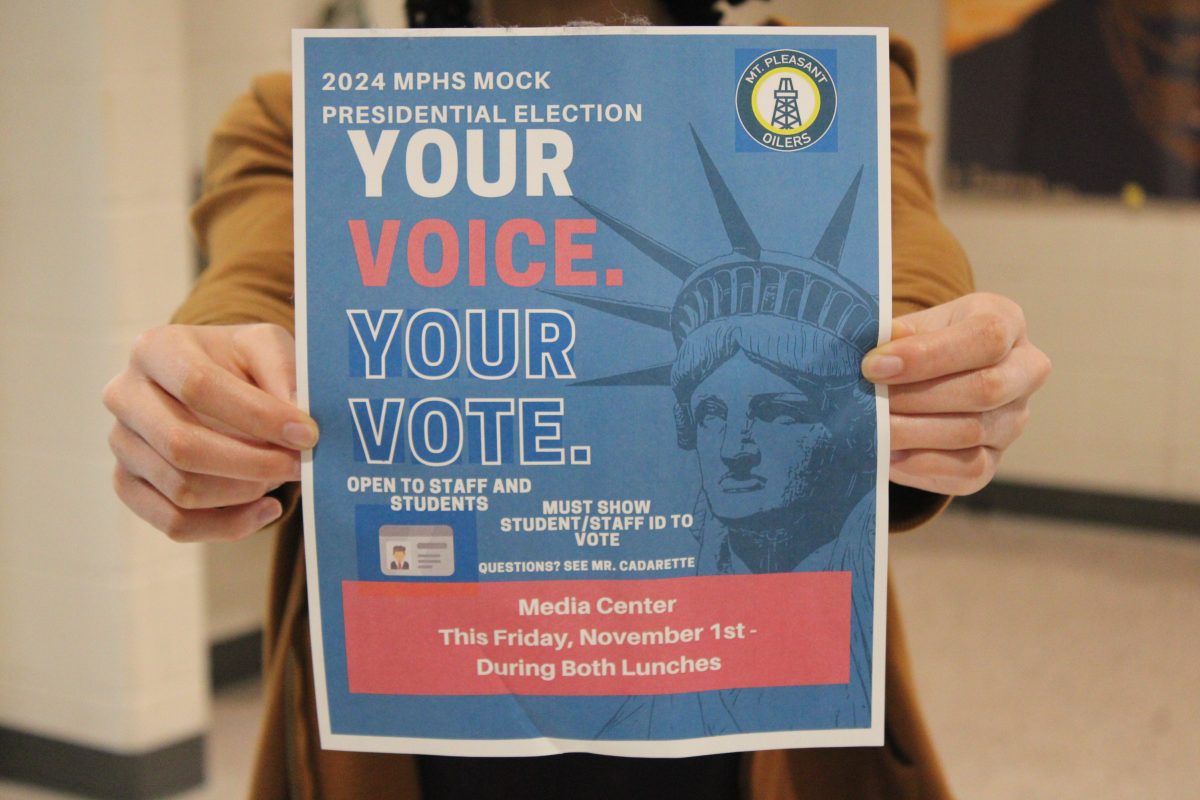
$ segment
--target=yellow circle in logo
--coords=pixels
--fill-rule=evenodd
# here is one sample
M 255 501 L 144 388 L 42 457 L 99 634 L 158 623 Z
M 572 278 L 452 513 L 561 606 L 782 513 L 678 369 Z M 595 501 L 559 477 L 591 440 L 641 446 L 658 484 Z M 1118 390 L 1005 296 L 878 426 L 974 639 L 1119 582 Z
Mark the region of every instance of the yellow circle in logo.
M 792 67 L 779 67 L 764 73 L 755 84 L 752 92 L 750 105 L 758 122 L 764 128 L 777 134 L 788 136 L 797 134 L 805 130 L 814 123 L 820 113 L 821 95 L 815 82 L 805 71 Z M 763 104 L 771 101 L 759 96 L 764 89 L 769 89 L 772 93 L 769 119 L 764 116 Z M 790 81 L 795 76 L 804 81 L 798 86 Z M 784 127 L 791 119 L 796 119 L 796 124 Z

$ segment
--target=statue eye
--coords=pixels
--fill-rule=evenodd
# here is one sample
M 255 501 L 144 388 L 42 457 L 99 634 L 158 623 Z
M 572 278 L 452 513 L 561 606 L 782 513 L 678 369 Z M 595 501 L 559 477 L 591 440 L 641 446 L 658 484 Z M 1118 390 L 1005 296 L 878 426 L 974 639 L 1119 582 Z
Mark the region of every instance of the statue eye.
M 766 422 L 785 425 L 790 425 L 812 421 L 807 416 L 804 403 L 776 398 L 772 398 L 753 403 L 752 413 L 755 418 Z
M 697 425 L 704 426 L 726 421 L 727 415 L 727 409 L 724 403 L 714 397 L 708 396 L 701 400 L 697 405 L 695 411 L 695 417 Z

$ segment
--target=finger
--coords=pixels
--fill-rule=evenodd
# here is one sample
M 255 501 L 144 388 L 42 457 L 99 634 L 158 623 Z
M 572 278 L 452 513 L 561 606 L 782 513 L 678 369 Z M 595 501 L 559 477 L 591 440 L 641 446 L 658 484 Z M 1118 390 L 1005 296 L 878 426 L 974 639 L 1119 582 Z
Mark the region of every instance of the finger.
M 232 348 L 230 368 L 235 369 L 239 377 L 243 377 L 272 396 L 296 406 L 296 379 L 294 339 L 286 330 L 277 325 L 267 324 L 250 324 L 230 327 Z M 241 438 L 243 432 L 219 419 L 197 412 L 198 419 L 204 426 Z
M 870 352 L 863 361 L 863 375 L 871 380 L 892 385 L 919 382 L 994 365 L 1003 360 L 1025 333 L 1021 316 L 986 311 L 976 313 L 943 328 L 894 339 Z
M 315 422 L 301 410 L 234 374 L 217 362 L 190 336 L 171 327 L 144 334 L 134 349 L 134 363 L 147 376 L 188 409 L 221 422 L 253 438 L 295 449 L 308 449 L 314 445 L 318 434 Z M 205 336 L 210 341 L 233 335 L 229 330 L 205 331 Z
M 1000 451 L 987 447 L 976 447 L 962 450 L 916 450 L 893 452 L 889 478 L 892 482 L 941 494 L 961 496 L 974 493 L 986 486 L 995 473 L 1000 461 Z
M 914 335 L 917 331 L 915 327 L 909 322 L 901 318 L 895 318 L 892 323 L 891 337 L 890 341 L 894 341 Z
M 293 337 L 277 325 L 249 325 L 233 337 L 234 346 L 243 368 L 256 385 L 274 397 L 294 406 L 296 395 L 296 365 L 295 345 Z
M 889 399 L 893 413 L 910 415 L 991 411 L 1030 395 L 1045 381 L 1048 363 L 1041 352 L 1026 342 L 1011 351 L 1008 357 L 995 365 L 916 383 L 893 385 L 889 387 Z
M 263 443 L 244 441 L 212 430 L 199 424 L 177 400 L 155 384 L 141 378 L 127 379 L 129 386 L 106 394 L 106 403 L 120 422 L 128 427 L 145 441 L 172 467 L 185 472 L 264 482 L 282 482 L 299 479 L 297 451 Z
M 920 449 L 957 450 L 986 446 L 1003 451 L 1019 437 L 1029 418 L 1028 402 L 1023 398 L 995 410 L 979 413 L 916 415 L 892 414 L 890 419 L 891 447 L 893 451 Z
M 278 487 L 261 481 L 246 481 L 187 472 L 174 468 L 139 436 L 126 426 L 117 422 L 109 436 L 110 448 L 123 468 L 147 482 L 174 505 L 182 509 L 218 508 L 253 502 Z
M 181 542 L 193 542 L 209 540 L 230 540 L 242 538 L 264 527 L 279 518 L 283 508 L 277 499 L 268 497 L 250 503 L 218 509 L 185 510 L 175 506 L 149 484 L 118 465 L 114 471 L 113 484 L 118 497 L 138 515 L 173 540 Z

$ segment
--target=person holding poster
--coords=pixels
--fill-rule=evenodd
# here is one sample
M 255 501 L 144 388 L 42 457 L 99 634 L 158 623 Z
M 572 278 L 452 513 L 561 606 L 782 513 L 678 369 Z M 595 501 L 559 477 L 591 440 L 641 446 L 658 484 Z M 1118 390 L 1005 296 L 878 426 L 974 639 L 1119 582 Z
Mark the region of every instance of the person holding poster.
M 317 742 L 304 580 L 305 564 L 291 484 L 299 475 L 299 451 L 313 447 L 318 435 L 314 421 L 294 406 L 295 362 L 292 340 L 291 103 L 287 77 L 262 78 L 223 122 L 214 139 L 205 193 L 194 220 L 213 261 L 173 324 L 140 337 L 128 368 L 107 387 L 104 400 L 117 419 L 110 441 L 118 462 L 114 478 L 118 495 L 139 514 L 180 542 L 246 536 L 287 514 L 278 542 L 268 631 L 268 706 L 252 793 L 254 797 L 342 797 L 625 796 L 751 797 L 943 797 L 948 795 L 914 704 L 897 624 L 889 620 L 886 747 L 711 755 L 685 761 L 574 755 L 528 760 L 413 757 L 322 750 Z M 972 293 L 965 258 L 936 218 L 922 161 L 923 135 L 916 124 L 912 53 L 900 43 L 892 46 L 893 297 L 898 315 L 892 341 L 871 352 L 861 364 L 867 379 L 892 386 L 892 530 L 908 529 L 937 513 L 951 495 L 976 491 L 992 477 L 1001 452 L 1019 436 L 1027 418 L 1027 400 L 1046 378 L 1049 362 L 1028 340 L 1019 307 L 1003 298 Z M 703 421 L 720 415 L 778 419 L 798 412 L 789 384 L 768 386 L 751 394 L 721 384 L 720 370 L 699 371 L 678 396 L 692 414 L 699 457 L 713 465 L 701 482 L 716 524 L 701 531 L 715 573 L 785 556 L 784 551 L 756 554 L 737 543 L 739 511 L 713 499 L 740 482 L 757 480 L 749 440 L 727 455 L 701 442 Z M 553 4 L 490 4 L 500 21 L 565 22 Z M 664 8 L 626 4 L 625 10 L 670 22 Z

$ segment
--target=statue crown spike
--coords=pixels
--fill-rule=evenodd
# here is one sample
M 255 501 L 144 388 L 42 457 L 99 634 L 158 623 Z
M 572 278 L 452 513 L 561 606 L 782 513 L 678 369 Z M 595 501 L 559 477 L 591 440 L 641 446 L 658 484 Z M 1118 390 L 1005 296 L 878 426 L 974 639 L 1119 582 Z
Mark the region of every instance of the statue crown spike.
M 839 204 L 812 254 L 812 258 L 836 270 L 839 268 L 852 217 L 857 195 L 864 169 L 860 167 L 856 175 Z
M 722 177 L 695 130 L 689 126 L 713 197 L 728 238 L 734 251 L 756 260 L 761 256 L 762 248 L 729 188 Z

